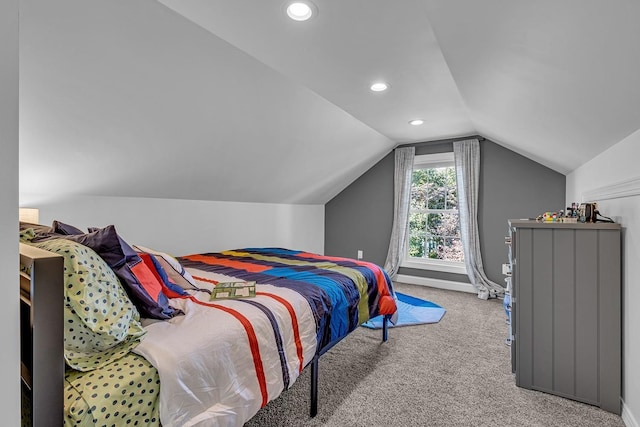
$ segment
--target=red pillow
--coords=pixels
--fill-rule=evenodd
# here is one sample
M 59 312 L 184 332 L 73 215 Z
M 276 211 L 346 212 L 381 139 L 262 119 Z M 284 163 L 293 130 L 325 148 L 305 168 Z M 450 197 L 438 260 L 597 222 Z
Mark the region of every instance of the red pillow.
M 163 293 L 170 298 L 176 298 L 187 294 L 177 285 L 170 282 L 166 273 L 163 271 L 161 266 L 154 260 L 153 255 L 146 253 L 137 253 L 143 262 L 153 274 L 157 281 L 161 284 Z
M 144 260 L 130 267 L 130 269 L 141 285 L 153 300 L 154 302 L 158 303 L 159 297 L 163 292 L 163 288 L 162 284 L 154 274 L 154 273 L 147 265 Z

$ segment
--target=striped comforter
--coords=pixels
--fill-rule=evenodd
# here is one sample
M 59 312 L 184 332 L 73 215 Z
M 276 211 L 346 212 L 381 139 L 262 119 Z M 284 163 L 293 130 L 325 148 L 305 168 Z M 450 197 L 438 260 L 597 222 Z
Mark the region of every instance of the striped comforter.
M 251 248 L 217 253 L 197 254 L 180 257 L 180 261 L 196 280 L 201 290 L 190 290 L 188 297 L 171 299 L 171 304 L 185 313 L 167 321 L 155 322 L 146 326 L 147 334 L 135 351 L 149 360 L 158 370 L 160 377 L 160 416 L 163 426 L 241 426 L 261 408 L 293 384 L 305 366 L 318 354 L 343 338 L 365 321 L 380 314 L 394 314 L 396 309 L 391 282 L 385 272 L 375 264 L 348 259 L 277 248 Z M 210 290 L 218 283 L 238 280 L 255 281 L 257 286 L 256 296 L 251 298 L 210 302 Z

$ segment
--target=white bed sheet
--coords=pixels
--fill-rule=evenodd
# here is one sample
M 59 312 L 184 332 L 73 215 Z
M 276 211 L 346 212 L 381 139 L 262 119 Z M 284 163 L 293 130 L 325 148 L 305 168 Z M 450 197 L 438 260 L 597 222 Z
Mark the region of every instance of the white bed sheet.
M 255 359 L 245 326 L 233 315 L 220 309 L 200 305 L 190 299 L 171 299 L 171 304 L 185 313 L 167 321 L 146 324 L 147 334 L 134 351 L 149 360 L 158 370 L 160 378 L 160 416 L 163 427 L 204 426 L 239 427 L 257 413 L 264 401 L 271 401 L 283 392 L 288 377 L 289 388 L 300 374 L 301 369 L 311 361 L 316 351 L 316 323 L 306 298 L 289 289 L 257 284 L 258 296 L 244 300 L 215 301 L 216 305 L 230 308 L 249 319 L 257 340 L 259 354 L 264 374 L 264 386 L 261 390 Z M 281 352 L 276 344 L 276 334 L 268 317 L 255 304 L 262 305 L 272 313 L 281 339 Z M 192 275 L 216 281 L 229 281 L 235 278 L 195 270 Z M 192 296 L 209 304 L 209 293 L 196 291 Z M 285 298 L 290 304 L 289 308 L 276 297 Z M 293 325 L 294 321 L 297 326 L 297 343 Z M 199 281 L 199 285 L 210 288 L 209 284 Z

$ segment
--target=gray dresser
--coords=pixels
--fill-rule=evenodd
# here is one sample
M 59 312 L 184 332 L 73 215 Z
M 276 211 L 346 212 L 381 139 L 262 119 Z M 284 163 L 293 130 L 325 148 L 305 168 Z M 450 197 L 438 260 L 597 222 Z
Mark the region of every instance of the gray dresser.
M 512 366 L 517 386 L 549 393 L 594 405 L 619 415 L 621 411 L 621 225 L 610 223 L 547 223 L 528 220 L 510 220 L 508 238 L 511 281 L 511 332 Z

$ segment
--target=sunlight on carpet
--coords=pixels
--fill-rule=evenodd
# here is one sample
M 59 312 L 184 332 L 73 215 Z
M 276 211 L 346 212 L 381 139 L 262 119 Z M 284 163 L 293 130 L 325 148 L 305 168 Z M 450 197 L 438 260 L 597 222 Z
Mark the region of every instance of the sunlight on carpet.
M 389 323 L 389 327 L 394 327 L 423 324 L 436 323 L 440 321 L 445 314 L 446 310 L 438 305 L 429 301 L 397 292 L 396 293 L 397 298 L 396 302 L 398 310 L 398 319 L 395 324 Z M 377 316 L 362 324 L 362 326 L 373 329 L 377 329 L 382 328 L 383 316 Z

